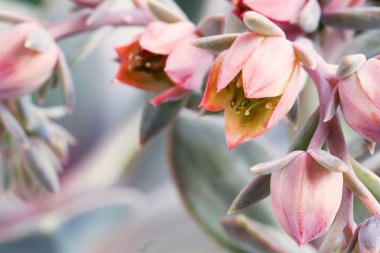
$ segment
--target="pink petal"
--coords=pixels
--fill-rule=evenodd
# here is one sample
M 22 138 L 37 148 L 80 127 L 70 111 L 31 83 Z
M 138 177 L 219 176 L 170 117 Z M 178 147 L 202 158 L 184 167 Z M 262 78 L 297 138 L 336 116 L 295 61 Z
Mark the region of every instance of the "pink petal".
M 370 100 L 367 95 L 363 90 L 360 84 L 360 81 L 356 74 L 354 74 L 340 81 L 338 85 L 341 109 L 344 117 L 348 124 L 365 138 L 371 141 L 380 142 L 380 111 Z
M 220 73 L 218 79 L 218 85 L 217 87 L 219 91 L 225 88 L 235 77 L 242 69 L 246 63 L 252 53 L 260 44 L 263 41 L 264 37 L 255 35 L 255 34 L 250 32 L 246 32 L 239 36 L 234 42 L 231 47 L 227 52 L 221 66 Z
M 153 53 L 159 54 L 166 55 L 170 54 L 174 48 L 185 40 L 197 37 L 195 36 L 196 27 L 191 23 L 187 21 L 180 22 L 174 23 L 165 23 L 157 21 L 148 25 L 141 36 L 140 40 L 140 44 L 142 48 Z
M 367 61 L 357 73 L 359 80 L 360 78 L 360 83 L 363 89 L 366 94 L 370 99 L 377 107 L 379 110 L 380 108 L 380 87 L 379 82 L 380 64 L 380 60 L 376 58 L 372 58 Z
M 268 129 L 272 128 L 275 125 L 288 113 L 295 102 L 305 83 L 305 77 L 306 79 L 305 73 L 297 63 L 294 68 L 294 71 L 284 92 L 279 102 L 273 112 L 273 113 L 265 125 L 265 128 Z
M 282 227 L 299 245 L 303 245 L 308 242 L 320 236 L 327 231 L 334 219 L 341 202 L 343 183 L 343 177 L 341 173 L 328 171 L 313 160 L 306 152 L 297 157 L 283 169 L 272 174 L 270 183 L 273 208 L 276 217 Z
M 7 98 L 20 96 L 32 91 L 42 84 L 51 76 L 58 59 L 58 48 L 55 43 L 43 52 L 39 52 L 25 47 L 25 42 L 30 32 L 39 27 L 37 23 L 28 22 L 14 26 L 0 33 L 0 41 L 4 42 L 0 51 L 0 98 Z
M 150 103 L 154 106 L 156 106 L 166 102 L 175 101 L 181 99 L 187 95 L 190 91 L 176 86 L 165 91 L 156 97 L 152 99 L 151 99 Z
M 217 93 L 217 81 L 221 64 L 224 58 L 226 51 L 225 51 L 220 54 L 216 58 L 211 70 L 206 87 L 203 98 L 199 106 L 200 107 L 209 111 L 215 112 L 223 110 L 231 99 L 231 93 L 228 89 L 224 89 Z
M 280 95 L 283 93 L 292 72 L 295 59 L 295 55 L 292 43 L 283 38 L 275 37 L 269 37 L 262 41 L 262 42 L 252 54 L 243 68 L 243 84 L 245 93 L 247 98 L 275 97 Z
M 176 85 L 185 89 L 191 90 L 198 89 L 203 85 L 204 79 L 206 75 L 209 71 L 212 65 L 214 59 L 213 55 L 205 51 L 195 47 L 190 44 L 189 41 L 185 41 L 175 47 L 168 57 L 165 68 L 165 71 L 169 77 Z
M 291 21 L 295 19 L 302 8 L 305 4 L 307 0 L 250 0 L 243 0 L 243 3 L 251 9 L 260 13 L 266 16 L 271 19 L 278 21 Z

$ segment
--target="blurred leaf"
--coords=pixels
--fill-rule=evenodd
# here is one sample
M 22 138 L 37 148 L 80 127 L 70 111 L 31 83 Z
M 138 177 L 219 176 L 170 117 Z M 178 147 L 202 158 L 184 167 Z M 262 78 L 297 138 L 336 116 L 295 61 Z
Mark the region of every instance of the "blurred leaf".
M 129 221 L 142 206 L 143 199 L 141 194 L 131 189 L 112 189 L 93 192 L 93 193 L 65 200 L 65 203 L 61 203 L 49 211 L 38 214 L 38 217 L 27 217 L 30 219 L 21 219 L 15 224 L 8 226 L 0 226 L 0 252 L 13 253 L 62 253 L 85 252 L 90 248 L 97 244 L 101 243 L 107 235 L 119 229 Z
M 210 36 L 224 33 L 225 23 L 225 18 L 222 14 L 217 16 L 209 16 L 202 19 L 199 23 L 197 27 L 201 36 Z
M 237 212 L 250 206 L 260 201 L 270 195 L 270 181 L 271 175 L 260 175 L 253 178 L 243 189 L 234 200 L 229 208 L 228 213 L 231 214 Z
M 47 0 L 7 0 L 12 2 L 17 1 L 33 5 L 42 5 L 47 2 L 45 1 Z
M 252 176 L 248 169 L 254 164 L 273 159 L 272 153 L 266 143 L 257 141 L 245 143 L 229 152 L 226 146 L 223 127 L 221 122 L 212 117 L 199 118 L 193 112 L 178 118 L 170 132 L 169 141 L 169 158 L 174 179 L 179 189 L 183 199 L 190 213 L 203 228 L 222 244 L 233 252 L 247 252 L 244 247 L 230 238 L 223 229 L 220 222 L 234 198 Z M 267 224 L 274 224 L 274 217 L 268 202 L 264 201 L 247 210 L 247 215 Z
M 258 253 L 265 253 L 269 252 L 282 253 L 290 253 L 288 252 L 297 253 L 306 253 L 317 252 L 310 246 L 298 247 L 296 243 L 288 236 L 283 232 L 277 229 L 264 225 L 252 220 L 249 220 L 246 216 L 242 215 L 231 217 L 225 217 L 223 220 L 223 224 L 227 231 L 237 240 L 243 243 L 252 247 L 253 252 Z
M 380 202 L 380 178 L 374 173 L 363 166 L 355 160 L 351 158 L 352 166 L 356 175 L 359 179 L 363 183 L 379 202 Z
M 145 107 L 143 113 L 141 120 L 140 135 L 140 143 L 144 145 L 145 144 L 158 133 L 169 124 L 178 113 L 183 105 L 185 101 L 181 100 L 177 101 L 165 103 L 158 106 L 153 106 L 148 102 Z
M 357 36 L 352 40 L 348 42 L 344 45 L 344 49 L 342 54 L 342 58 L 345 55 L 363 53 L 361 54 L 365 54 L 367 58 L 370 58 L 379 54 L 380 52 L 380 30 L 374 30 L 372 31 L 367 31 L 362 33 Z
M 380 28 L 380 7 L 370 7 L 366 6 L 364 7 L 346 8 L 325 12 L 322 17 L 323 22 L 329 25 L 340 28 L 360 30 L 375 29 Z

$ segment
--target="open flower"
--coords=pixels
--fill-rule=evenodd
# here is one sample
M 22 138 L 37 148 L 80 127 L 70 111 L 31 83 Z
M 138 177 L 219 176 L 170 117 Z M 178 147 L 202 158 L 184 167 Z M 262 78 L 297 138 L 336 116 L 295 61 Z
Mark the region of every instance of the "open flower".
M 34 22 L 25 22 L 14 26 L 0 33 L 0 41 L 2 41 L 2 48 L 0 51 L 0 99 L 10 99 L 24 95 L 34 90 L 44 83 L 52 74 L 59 58 L 59 49 L 54 41 L 43 27 Z
M 258 20 L 263 19 L 269 26 L 266 31 L 272 30 L 273 36 L 258 34 L 259 31 L 243 33 L 237 38 L 229 49 L 219 55 L 215 62 L 210 75 L 205 93 L 200 107 L 213 112 L 224 110 L 225 114 L 225 130 L 228 147 L 232 148 L 254 137 L 264 133 L 274 126 L 289 112 L 304 84 L 304 73 L 301 66 L 300 54 L 307 55 L 305 51 L 300 52 L 300 48 L 286 39 L 281 29 L 259 14 L 255 13 L 253 19 Z M 309 66 L 314 64 L 309 62 Z
M 338 86 L 340 104 L 343 115 L 348 124 L 355 130 L 365 138 L 371 141 L 380 142 L 380 130 L 379 126 L 380 122 L 380 89 L 379 85 L 380 61 L 380 56 L 372 58 L 365 62 L 365 58 L 364 55 L 352 55 L 345 58 L 341 64 L 339 70 L 343 69 L 345 65 L 352 66 L 347 62 L 355 62 L 354 65 L 355 69 L 346 75 L 342 74 L 339 75 L 340 79 Z
M 317 28 L 319 23 L 321 11 L 318 1 L 314 0 L 294 0 L 290 1 L 276 0 L 267 0 L 263 1 L 253 0 L 231 0 L 235 8 L 234 13 L 239 17 L 243 17 L 247 11 L 255 11 L 265 16 L 273 21 L 283 29 L 287 31 L 287 33 L 296 36 L 302 33 L 302 31 L 309 32 L 315 31 Z
M 116 49 L 121 61 L 121 64 L 115 80 L 119 82 L 127 84 L 143 90 L 153 92 L 163 92 L 151 101 L 152 105 L 157 105 L 169 101 L 180 99 L 191 91 L 198 89 L 202 86 L 204 78 L 212 65 L 213 55 L 209 53 L 190 45 L 189 41 L 195 38 L 199 37 L 197 27 L 188 21 L 183 21 L 172 23 L 165 23 L 160 21 L 156 21 L 147 26 L 144 32 L 130 43 Z
M 292 239 L 301 246 L 325 233 L 332 223 L 339 208 L 341 202 L 343 186 L 343 176 L 341 172 L 347 171 L 347 167 L 343 161 L 323 150 L 310 149 L 306 151 L 295 151 L 279 159 L 270 162 L 259 164 L 251 168 L 252 173 L 262 175 L 271 174 L 270 189 L 274 213 L 279 223 Z

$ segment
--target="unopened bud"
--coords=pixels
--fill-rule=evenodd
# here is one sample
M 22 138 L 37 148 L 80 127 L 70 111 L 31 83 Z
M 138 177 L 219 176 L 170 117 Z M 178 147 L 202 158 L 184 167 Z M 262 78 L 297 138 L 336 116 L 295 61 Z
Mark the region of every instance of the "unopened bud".
M 358 238 L 358 244 L 360 252 L 361 253 L 376 253 L 380 252 L 380 216 L 379 214 L 369 218 L 363 222 L 359 231 Z
M 348 55 L 343 58 L 337 70 L 336 75 L 337 78 L 342 79 L 347 77 L 359 70 L 363 65 L 366 61 L 366 59 L 365 55 L 361 54 L 355 54 L 351 55 Z
M 285 37 L 285 35 L 283 31 L 275 24 L 266 17 L 258 13 L 253 11 L 248 11 L 250 12 L 246 12 L 243 18 L 244 24 L 252 31 L 258 34 L 264 35 L 267 36 L 276 36 Z

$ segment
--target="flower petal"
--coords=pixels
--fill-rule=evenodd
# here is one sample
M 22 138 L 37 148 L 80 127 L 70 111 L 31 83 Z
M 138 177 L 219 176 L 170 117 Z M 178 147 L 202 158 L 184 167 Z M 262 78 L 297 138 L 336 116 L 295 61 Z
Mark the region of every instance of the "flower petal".
M 378 58 L 373 58 L 368 60 L 358 71 L 358 78 L 360 79 L 360 83 L 363 89 L 367 95 L 371 100 L 377 107 L 379 110 L 380 108 L 380 88 L 379 84 L 380 62 L 380 57 Z
M 288 113 L 295 102 L 300 92 L 304 86 L 306 78 L 306 75 L 302 68 L 297 63 L 294 68 L 294 71 L 285 90 L 271 116 L 265 125 L 265 128 L 268 129 L 272 128 L 275 125 Z
M 154 73 L 147 72 L 141 71 L 134 71 L 129 68 L 131 63 L 129 59 L 129 55 L 132 55 L 140 51 L 141 47 L 140 46 L 137 38 L 128 45 L 116 48 L 118 54 L 121 62 L 119 69 L 114 81 L 122 83 L 147 91 L 156 92 L 160 92 L 167 89 L 173 85 L 169 78 L 168 78 L 164 72 Z
M 203 85 L 204 79 L 206 75 L 209 71 L 212 65 L 213 59 L 213 55 L 205 51 L 195 47 L 191 45 L 189 41 L 184 41 L 173 50 L 168 57 L 165 68 L 165 71 L 169 77 L 176 85 L 185 89 L 191 90 L 198 89 Z
M 295 55 L 292 43 L 285 39 L 277 37 L 270 37 L 265 39 L 250 57 L 243 69 L 243 84 L 245 93 L 247 98 L 275 97 L 282 94 L 292 73 L 295 60 Z
M 306 2 L 306 0 L 278 1 L 280 0 L 243 0 L 244 4 L 253 10 L 258 12 L 264 15 L 273 20 L 280 21 L 290 21 L 296 18 L 298 14 Z
M 32 31 L 44 29 L 37 24 L 32 22 L 27 22 L 16 25 L 0 33 L 0 40 L 7 43 L 2 43 L 2 47 L 0 51 L 0 98 L 8 98 L 21 96 L 32 91 L 45 82 L 52 74 L 57 62 L 58 56 L 58 47 L 54 42 L 47 48 L 41 52 L 25 47 L 25 42 Z
M 341 109 L 344 117 L 348 124 L 354 129 L 367 139 L 376 142 L 380 142 L 380 130 L 379 126 L 380 122 L 380 111 L 368 98 L 367 94 L 363 90 L 358 77 L 357 74 L 353 74 L 353 75 L 341 80 L 338 85 Z M 353 98 L 355 99 L 353 102 Z
M 267 130 L 264 126 L 267 121 L 273 113 L 273 110 L 268 109 L 264 106 L 251 110 L 250 115 L 245 115 L 244 112 L 238 114 L 234 109 L 229 106 L 225 107 L 225 132 L 227 144 L 228 148 L 231 149 L 250 139 L 259 135 L 267 131 Z
M 246 32 L 239 36 L 234 42 L 231 47 L 227 52 L 221 66 L 220 73 L 218 79 L 218 84 L 217 86 L 219 91 L 226 87 L 236 76 L 240 72 L 252 53 L 260 44 L 264 39 L 262 36 L 258 36 L 250 32 Z
M 191 91 L 182 88 L 180 87 L 175 86 L 165 91 L 156 97 L 152 99 L 151 99 L 150 103 L 154 106 L 157 106 L 161 104 L 166 102 L 175 101 L 181 99 L 187 95 Z
M 170 24 L 157 21 L 148 25 L 141 36 L 140 40 L 140 44 L 142 48 L 153 53 L 159 54 L 166 55 L 170 54 L 175 47 L 186 39 L 196 38 L 195 32 L 197 28 L 190 22 L 186 21 L 173 23 Z
M 271 193 L 273 208 L 276 217 L 283 228 L 299 245 L 303 245 L 325 233 L 330 226 L 340 205 L 342 195 L 343 183 L 343 177 L 341 173 L 328 171 L 315 162 L 312 157 L 305 152 L 297 157 L 289 164 L 284 169 L 272 174 L 271 179 Z
M 225 109 L 226 105 L 231 98 L 232 94 L 226 89 L 224 89 L 217 93 L 217 84 L 220 67 L 223 60 L 226 52 L 222 52 L 215 60 L 214 64 L 211 70 L 206 88 L 203 98 L 199 106 L 200 107 L 209 111 L 215 112 Z
M 303 151 L 298 150 L 293 152 L 292 152 L 280 158 L 269 162 L 257 164 L 250 169 L 253 173 L 260 175 L 265 175 L 273 173 L 282 169 L 285 167 L 297 157 L 301 154 L 305 152 Z

